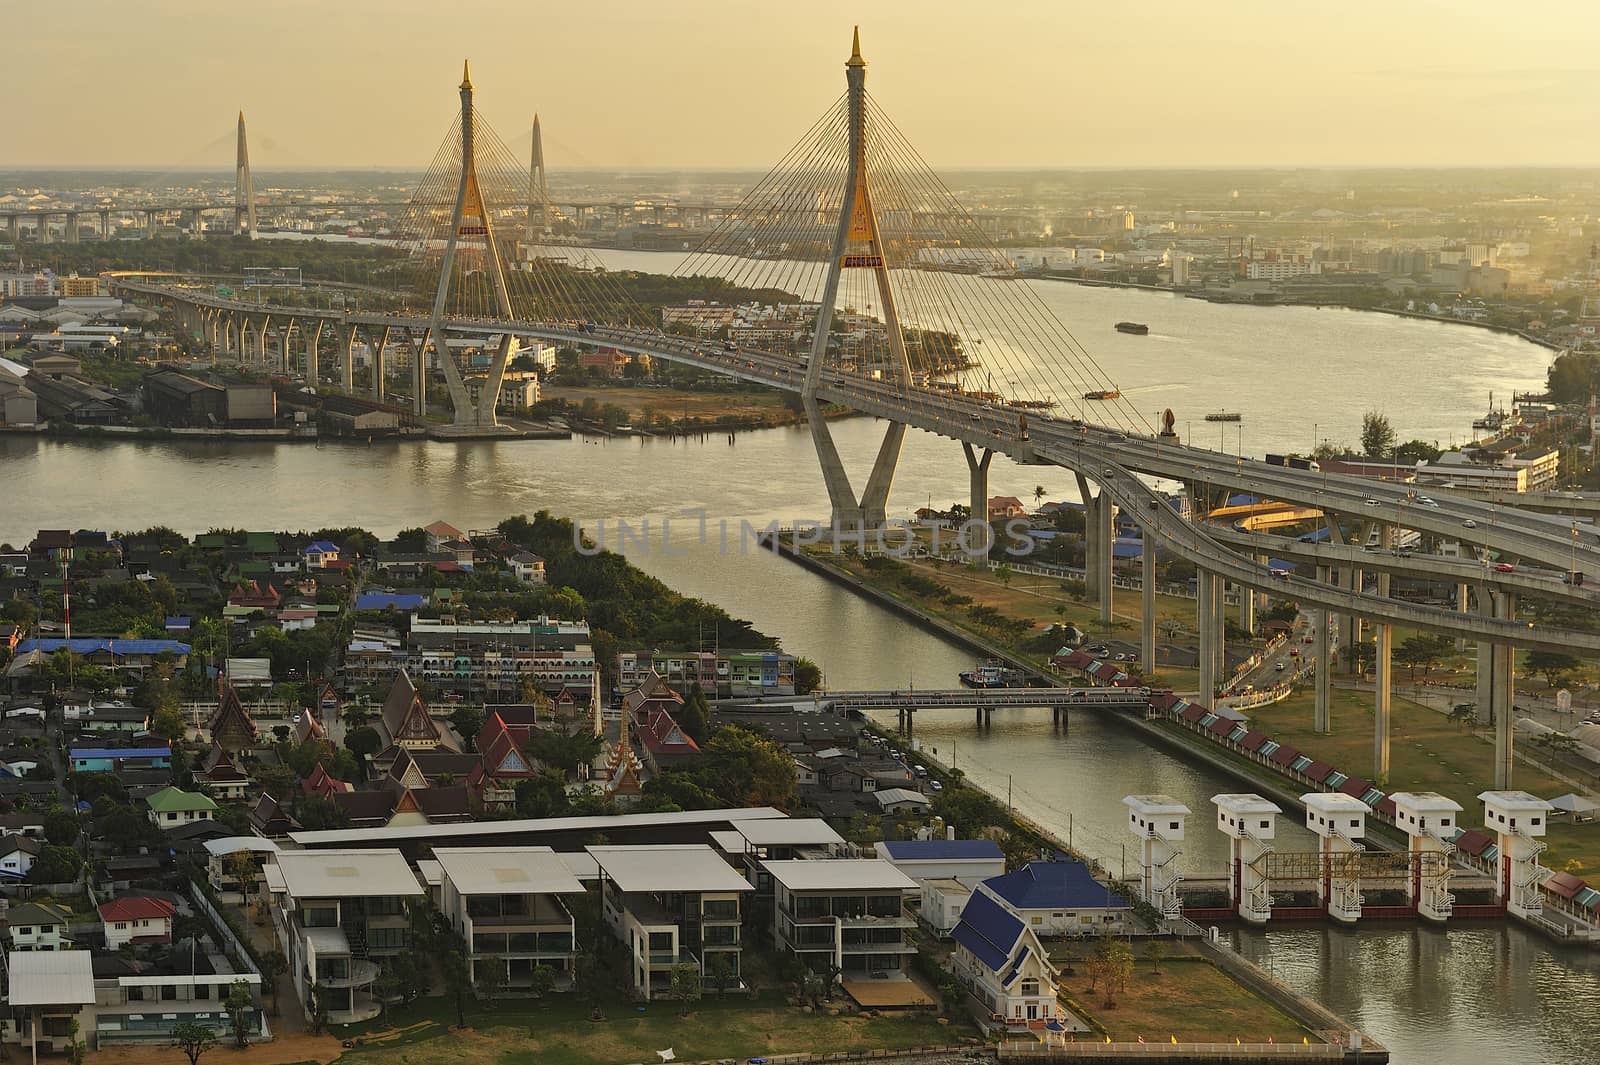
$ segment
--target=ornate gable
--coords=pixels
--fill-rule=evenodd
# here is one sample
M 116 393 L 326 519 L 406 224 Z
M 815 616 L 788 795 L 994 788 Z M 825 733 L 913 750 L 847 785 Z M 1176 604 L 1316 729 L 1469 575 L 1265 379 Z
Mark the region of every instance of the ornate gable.
M 229 683 L 223 680 L 219 693 L 219 705 L 208 726 L 214 743 L 231 755 L 254 746 L 258 738 L 259 732 L 255 723 L 243 706 L 235 688 Z

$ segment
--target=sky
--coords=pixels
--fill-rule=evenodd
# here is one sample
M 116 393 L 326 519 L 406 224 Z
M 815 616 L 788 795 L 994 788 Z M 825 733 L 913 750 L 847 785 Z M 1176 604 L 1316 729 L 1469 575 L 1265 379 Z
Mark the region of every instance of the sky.
M 508 145 L 526 145 L 532 115 L 540 112 L 549 168 L 763 168 L 780 158 L 842 91 L 852 25 L 860 23 L 870 93 L 936 168 L 1600 165 L 1600 5 L 1593 0 L 1351 0 L 1319 5 L 1271 0 L 1101 2 L 1081 0 L 856 0 L 692 0 L 545 2 L 470 0 L 274 0 L 245 4 L 173 0 L 78 0 L 66 5 L 14 0 L 8 6 L 7 83 L 0 167 L 231 167 L 235 114 L 247 113 L 254 169 L 424 167 L 452 122 L 463 57 L 471 59 L 479 109 Z

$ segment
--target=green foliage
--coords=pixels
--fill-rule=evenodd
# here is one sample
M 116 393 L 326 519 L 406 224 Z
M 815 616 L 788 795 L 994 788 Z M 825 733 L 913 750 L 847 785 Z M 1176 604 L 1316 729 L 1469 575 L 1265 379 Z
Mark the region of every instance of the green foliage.
M 457 706 L 450 715 L 452 727 L 468 746 L 468 749 L 475 749 L 475 739 L 483 727 L 485 720 L 484 710 L 481 706 L 462 703 Z
M 203 1054 L 218 1045 L 219 1041 L 215 1030 L 208 1026 L 192 1022 L 179 1022 L 172 1028 L 170 1046 L 181 1050 L 191 1065 L 196 1065 Z
M 1559 356 L 1554 360 L 1547 373 L 1547 391 L 1557 403 L 1587 403 L 1596 377 L 1596 368 L 1600 361 L 1594 353 L 1569 352 Z
M 80 825 L 77 817 L 72 811 L 56 808 L 47 812 L 44 817 L 44 830 L 46 839 L 51 843 L 61 846 L 70 847 L 75 844 L 80 834 Z
M 967 786 L 948 786 L 934 797 L 931 806 L 933 813 L 955 828 L 958 836 L 971 839 L 981 834 L 989 827 L 1003 823 L 1006 816 L 999 803 L 986 793 Z
M 678 724 L 697 744 L 704 744 L 708 737 L 709 722 L 711 710 L 702 687 L 697 680 L 692 685 L 675 717 Z
M 604 743 L 601 738 L 586 730 L 573 733 L 568 733 L 557 728 L 540 728 L 533 731 L 525 745 L 525 752 L 544 766 L 560 771 L 564 775 L 576 771 L 580 765 L 590 763 L 602 750 Z
M 1547 651 L 1533 651 L 1528 654 L 1527 666 L 1530 671 L 1541 675 L 1546 679 L 1548 686 L 1554 688 L 1570 673 L 1578 668 L 1580 663 L 1576 657 L 1568 653 Z
M 358 757 L 372 757 L 378 753 L 382 745 L 382 737 L 373 727 L 364 725 L 349 730 L 346 734 L 344 744 L 346 748 Z
M 1363 415 L 1362 428 L 1360 438 L 1363 456 L 1377 456 L 1388 455 L 1393 451 L 1396 441 L 1396 434 L 1387 416 L 1377 410 L 1370 410 Z
M 309 831 L 345 828 L 349 826 L 349 815 L 338 805 L 326 798 L 308 796 L 301 799 L 295 808 L 295 816 L 305 830 Z
M 672 967 L 667 996 L 680 1003 L 680 1015 L 687 1015 L 689 1011 L 689 1004 L 702 996 L 703 991 L 699 966 L 692 962 L 679 962 Z
M 248 1015 L 254 1006 L 253 996 L 248 983 L 243 980 L 236 980 L 230 984 L 228 994 L 223 1004 L 228 1015 L 236 1049 L 244 1049 L 248 1044 Z
M 28 880 L 33 883 L 56 884 L 76 882 L 82 868 L 82 860 L 76 850 L 69 846 L 45 845 L 35 860 L 28 874 Z
M 801 657 L 796 660 L 794 668 L 794 682 L 796 694 L 801 695 L 809 694 L 817 690 L 822 684 L 822 671 L 817 664 L 806 658 Z

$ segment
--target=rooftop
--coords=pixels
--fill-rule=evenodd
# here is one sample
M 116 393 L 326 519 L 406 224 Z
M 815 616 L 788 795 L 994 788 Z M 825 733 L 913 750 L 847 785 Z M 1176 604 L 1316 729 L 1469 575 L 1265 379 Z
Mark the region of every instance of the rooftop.
M 429 825 L 412 825 L 362 829 L 305 830 L 289 833 L 293 842 L 304 847 L 311 847 L 370 842 L 426 841 L 440 839 L 451 841 L 478 836 L 495 836 L 561 832 L 609 832 L 620 829 L 667 825 L 721 824 L 772 818 L 786 818 L 783 812 L 771 807 L 640 814 L 601 815 Z
M 1316 792 L 1303 795 L 1302 800 L 1308 808 L 1315 809 L 1324 812 L 1344 812 L 1365 814 L 1371 812 L 1369 807 L 1362 801 L 1352 796 L 1339 792 Z
M 1165 794 L 1127 795 L 1123 800 L 1124 804 L 1136 812 L 1149 816 L 1154 815 L 1187 814 L 1191 812 L 1187 806 L 1173 797 Z
M 283 851 L 277 855 L 277 865 L 289 894 L 295 898 L 372 897 L 421 894 L 422 890 L 404 857 L 396 850 L 326 850 L 322 851 Z
M 1127 900 L 1113 893 L 1109 885 L 1096 880 L 1087 867 L 1080 862 L 1070 861 L 1034 862 L 1018 870 L 983 881 L 983 886 L 1016 909 L 1064 909 L 1091 908 L 1124 909 L 1131 905 Z
M 217 804 L 208 796 L 198 793 L 187 792 L 175 787 L 170 786 L 161 789 L 147 796 L 146 801 L 151 810 L 161 813 L 174 812 L 217 810 Z
M 811 846 L 844 844 L 844 839 L 823 820 L 814 818 L 783 818 L 755 820 L 736 825 L 734 830 L 755 847 L 773 846 Z
M 585 889 L 561 858 L 549 847 L 516 847 L 512 848 L 435 848 L 434 855 L 444 873 L 460 894 L 531 894 L 582 893 Z
M 1003 851 L 995 841 L 986 839 L 964 840 L 933 839 L 929 840 L 885 841 L 875 845 L 880 855 L 894 861 L 937 860 L 988 860 L 1003 859 Z
M 1282 809 L 1279 805 L 1259 795 L 1251 793 L 1232 793 L 1213 796 L 1212 802 L 1222 810 L 1238 815 L 1269 814 L 1281 813 Z
M 1392 792 L 1387 796 L 1398 806 L 1420 812 L 1461 812 L 1463 808 L 1458 802 L 1436 792 L 1402 792 Z
M 1478 796 L 1480 800 L 1508 811 L 1521 811 L 1538 812 L 1554 809 L 1548 801 L 1524 791 L 1485 791 Z
M 627 893 L 684 892 L 739 892 L 752 890 L 751 885 L 706 844 L 664 846 L 590 846 L 585 849 L 596 861 L 606 877 Z
M 792 891 L 847 890 L 917 891 L 919 885 L 888 861 L 875 859 L 776 860 L 763 862 L 763 866 L 777 882 Z
M 91 952 L 87 950 L 68 950 L 64 951 L 14 952 L 7 957 L 10 980 L 9 1003 L 14 1006 L 87 1005 L 96 1001 Z

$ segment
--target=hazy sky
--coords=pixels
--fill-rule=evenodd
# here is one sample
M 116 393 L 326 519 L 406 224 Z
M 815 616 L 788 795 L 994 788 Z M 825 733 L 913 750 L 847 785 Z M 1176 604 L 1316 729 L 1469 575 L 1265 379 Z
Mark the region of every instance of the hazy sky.
M 259 186 L 274 167 L 425 165 L 451 122 L 462 58 L 470 57 L 481 110 L 509 145 L 524 144 L 533 112 L 541 112 L 549 166 L 760 167 L 776 161 L 841 91 L 852 23 L 860 21 L 870 90 L 929 162 L 939 167 L 1014 166 L 1445 165 L 1600 164 L 1600 4 L 1595 0 L 1349 0 L 1318 4 L 1279 0 L 1084 2 L 1077 0 L 925 0 L 846 4 L 828 0 L 710 0 L 490 2 L 486 0 L 261 0 L 243 4 L 174 0 L 11 0 L 6 4 L 8 97 L 0 142 L 0 166 L 230 166 L 234 113 L 246 110 Z

